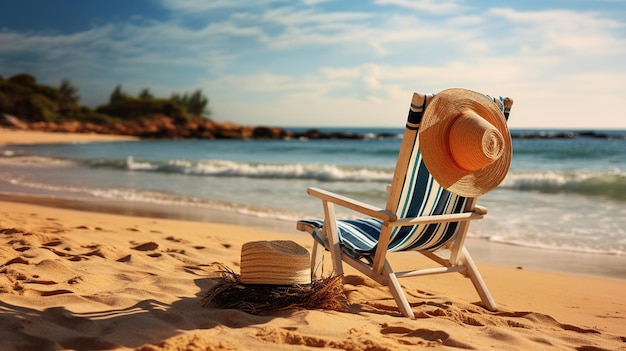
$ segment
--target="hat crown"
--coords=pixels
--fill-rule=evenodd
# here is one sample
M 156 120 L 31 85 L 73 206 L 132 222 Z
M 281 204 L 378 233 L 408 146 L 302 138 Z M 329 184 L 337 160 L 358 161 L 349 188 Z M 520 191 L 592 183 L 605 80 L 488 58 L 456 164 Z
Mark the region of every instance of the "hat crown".
M 462 169 L 468 171 L 475 171 L 483 168 L 491 164 L 500 158 L 504 151 L 504 138 L 498 129 L 471 109 L 462 111 L 451 125 L 449 135 L 449 145 L 451 156 L 456 165 Z
M 301 285 L 310 284 L 311 280 L 310 261 L 310 256 L 308 251 L 303 247 L 293 241 L 285 240 L 274 240 L 270 241 L 259 241 L 247 242 L 242 246 L 240 268 L 240 279 L 243 284 L 292 285 L 300 284 Z

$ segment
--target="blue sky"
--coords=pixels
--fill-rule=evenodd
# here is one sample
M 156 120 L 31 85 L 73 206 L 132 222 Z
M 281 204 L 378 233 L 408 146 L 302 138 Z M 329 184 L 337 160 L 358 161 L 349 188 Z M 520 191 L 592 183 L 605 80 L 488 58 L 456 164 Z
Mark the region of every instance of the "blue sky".
M 515 101 L 509 125 L 514 128 L 626 129 L 626 0 L 466 1 L 461 0 L 283 1 L 118 0 L 98 1 L 70 0 L 26 0 L 5 2 L 0 13 L 0 75 L 7 77 L 23 72 L 33 73 L 41 83 L 57 86 L 66 77 L 78 87 L 82 103 L 92 106 L 105 103 L 116 85 L 121 84 L 124 91 L 134 95 L 147 86 L 156 96 L 168 97 L 174 92 L 190 92 L 200 88 L 209 98 L 213 119 L 253 125 L 295 126 L 369 126 L 402 127 L 412 92 L 434 93 L 450 87 L 463 87 L 494 95 L 511 96 Z

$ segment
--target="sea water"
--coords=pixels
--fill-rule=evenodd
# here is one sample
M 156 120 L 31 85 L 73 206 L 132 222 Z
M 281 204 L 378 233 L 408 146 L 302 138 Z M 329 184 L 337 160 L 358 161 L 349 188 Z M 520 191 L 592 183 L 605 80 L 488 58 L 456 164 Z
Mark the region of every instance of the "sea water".
M 152 140 L 125 142 L 6 146 L 0 148 L 0 194 L 23 193 L 58 198 L 103 200 L 129 204 L 158 204 L 175 207 L 177 211 L 212 209 L 233 212 L 240 216 L 270 218 L 292 223 L 301 218 L 318 218 L 323 214 L 320 201 L 305 194 L 308 187 L 320 187 L 377 206 L 384 207 L 387 187 L 391 180 L 402 133 L 401 129 L 333 129 L 332 131 L 349 131 L 366 135 L 365 139 L 335 140 Z M 514 138 L 512 164 L 509 174 L 498 188 L 480 198 L 479 203 L 490 211 L 485 220 L 472 223 L 469 235 L 501 243 L 554 250 L 624 256 L 626 251 L 626 131 L 603 131 L 608 137 L 536 138 Z M 543 136 L 539 131 L 517 131 L 512 134 Z M 353 218 L 359 215 L 348 211 L 340 211 L 339 217 Z M 383 132 L 397 137 L 377 138 Z

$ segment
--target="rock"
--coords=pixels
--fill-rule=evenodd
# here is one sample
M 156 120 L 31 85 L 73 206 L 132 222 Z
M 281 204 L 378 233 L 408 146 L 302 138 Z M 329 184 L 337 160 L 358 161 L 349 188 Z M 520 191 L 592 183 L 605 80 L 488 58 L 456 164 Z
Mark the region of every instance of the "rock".
M 294 133 L 289 133 L 285 130 L 280 128 L 274 127 L 259 126 L 253 129 L 253 138 L 258 139 L 283 139 L 291 136 Z

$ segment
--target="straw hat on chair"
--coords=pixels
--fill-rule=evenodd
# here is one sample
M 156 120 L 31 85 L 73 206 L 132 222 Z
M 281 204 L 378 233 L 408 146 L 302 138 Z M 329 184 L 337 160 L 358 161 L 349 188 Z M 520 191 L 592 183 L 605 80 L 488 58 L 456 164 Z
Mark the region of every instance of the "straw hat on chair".
M 503 113 L 495 103 L 483 94 L 462 88 L 451 88 L 436 94 L 425 109 L 419 133 L 422 156 L 429 171 L 437 182 L 447 190 L 466 197 L 474 197 L 482 195 L 497 187 L 505 177 L 510 166 L 512 154 L 511 138 Z

